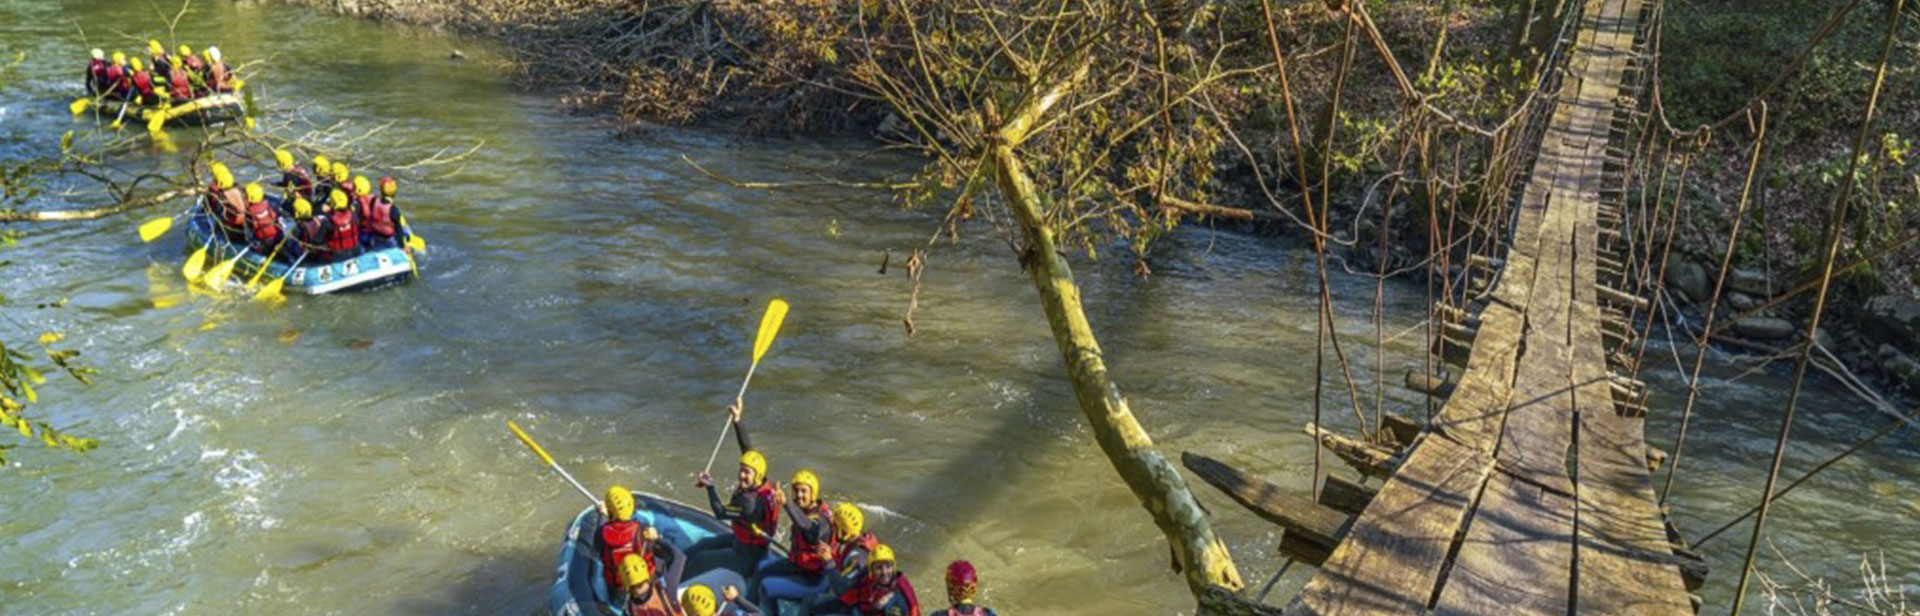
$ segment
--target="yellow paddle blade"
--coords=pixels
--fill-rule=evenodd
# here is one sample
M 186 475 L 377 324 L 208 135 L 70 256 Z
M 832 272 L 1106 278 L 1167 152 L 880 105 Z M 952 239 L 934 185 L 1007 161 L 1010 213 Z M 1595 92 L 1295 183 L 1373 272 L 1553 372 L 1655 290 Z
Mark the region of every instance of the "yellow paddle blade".
M 109 128 L 117 130 L 123 128 L 122 120 L 116 119 L 110 123 Z
M 245 128 L 250 129 L 256 128 L 257 124 L 254 118 L 250 117 L 246 117 L 244 120 L 244 124 Z
M 90 107 L 93 102 L 91 98 L 80 98 L 70 104 L 70 111 L 73 115 L 77 116 L 83 113 Z
M 771 346 L 788 312 L 789 306 L 783 299 L 773 299 L 769 304 L 761 322 L 758 335 L 755 344 L 752 360 L 756 365 Z
M 166 118 L 164 114 L 155 113 L 148 119 L 147 128 L 148 132 L 158 133 L 162 131 L 163 125 Z
M 272 262 L 270 254 L 269 260 L 262 263 L 256 270 L 246 283 L 246 287 L 251 289 L 255 287 L 268 270 Z
M 555 463 L 551 456 L 527 434 L 523 431 L 513 422 L 509 420 L 507 424 L 512 433 L 527 447 L 548 465 L 554 465 Z
M 230 276 L 233 269 L 240 257 L 241 256 L 237 255 L 232 258 L 223 261 L 208 269 L 201 281 L 210 286 L 216 286 L 224 283 Z
M 283 298 L 282 291 L 285 281 L 284 277 L 274 279 L 254 294 L 253 299 L 257 301 L 271 301 Z
M 427 244 L 423 237 L 416 235 L 411 235 L 407 241 L 407 247 L 415 252 L 425 252 L 427 248 Z
M 191 254 L 189 258 L 183 266 L 182 271 L 184 277 L 190 281 L 198 281 L 203 274 L 206 260 L 207 248 L 204 246 Z
M 173 223 L 173 217 L 160 217 L 149 221 L 139 226 L 139 234 L 143 242 L 151 242 L 162 236 L 169 231 Z

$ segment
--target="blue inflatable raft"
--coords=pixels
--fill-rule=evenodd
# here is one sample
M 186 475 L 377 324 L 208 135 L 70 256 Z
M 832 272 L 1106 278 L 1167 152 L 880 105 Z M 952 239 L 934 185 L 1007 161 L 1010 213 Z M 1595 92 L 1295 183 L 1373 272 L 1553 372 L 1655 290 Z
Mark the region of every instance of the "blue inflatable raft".
M 267 254 L 254 250 L 246 243 L 229 240 L 205 209 L 196 207 L 188 217 L 186 227 L 189 251 L 204 245 L 208 247 L 208 264 L 242 254 L 234 266 L 235 278 L 248 279 L 263 266 L 268 269 L 262 280 L 285 276 L 284 292 L 314 295 L 377 288 L 406 281 L 412 277 L 417 264 L 412 262 L 413 257 L 404 246 L 394 246 L 365 250 L 356 257 L 325 262 L 310 257 L 303 259 L 291 249 L 282 251 L 271 263 L 267 263 Z M 269 200 L 278 208 L 278 198 L 269 195 Z
M 622 613 L 607 603 L 595 537 L 604 520 L 596 508 L 589 506 L 575 518 L 568 528 L 557 559 L 555 581 L 549 593 L 549 611 L 554 616 L 608 616 Z M 634 520 L 658 529 L 663 540 L 684 551 L 699 540 L 719 536 L 732 536 L 730 527 L 712 516 L 708 511 L 649 494 L 636 493 Z M 729 585 L 744 588 L 748 572 L 717 569 L 689 576 L 675 592 L 681 592 L 695 584 L 703 584 L 717 591 Z M 785 554 L 776 544 L 775 553 Z

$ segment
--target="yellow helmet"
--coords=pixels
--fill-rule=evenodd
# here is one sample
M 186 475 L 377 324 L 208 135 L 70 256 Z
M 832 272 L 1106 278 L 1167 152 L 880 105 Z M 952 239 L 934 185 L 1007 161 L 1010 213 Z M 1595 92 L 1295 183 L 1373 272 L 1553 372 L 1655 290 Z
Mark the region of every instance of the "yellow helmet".
M 148 45 L 148 49 L 151 55 L 163 55 L 165 52 L 164 46 L 156 39 L 150 39 Z
M 210 172 L 214 179 L 217 188 L 222 189 L 232 188 L 235 180 L 230 170 L 224 163 L 219 162 L 215 162 L 210 165 Z
M 363 196 L 371 195 L 371 186 L 369 180 L 363 175 L 359 176 L 355 176 L 352 183 L 355 195 Z
M 324 180 L 326 176 L 330 174 L 332 165 L 329 159 L 323 155 L 316 155 L 313 160 L 313 164 L 316 172 L 322 176 L 320 179 Z
M 112 62 L 116 65 L 126 65 L 128 61 L 127 57 L 124 52 L 117 51 L 112 54 Z
M 843 541 L 852 539 L 863 533 L 864 517 L 863 512 L 857 507 L 850 503 L 843 502 L 834 505 L 831 511 L 831 517 L 837 537 Z
M 882 544 L 875 547 L 868 560 L 870 565 L 876 565 L 880 563 L 895 563 L 896 561 L 893 549 L 888 545 Z
M 311 203 L 303 197 L 296 197 L 293 208 L 294 216 L 299 219 L 307 219 L 312 217 L 313 212 Z
M 623 584 L 627 587 L 633 587 L 648 583 L 651 579 L 651 573 L 640 554 L 627 554 L 619 564 L 619 576 Z
M 820 483 L 818 477 L 813 471 L 807 469 L 803 469 L 796 472 L 792 480 L 793 485 L 804 485 L 808 486 L 814 499 L 818 499 L 820 495 Z
M 194 55 L 191 49 L 188 45 L 183 44 L 178 47 L 178 55 L 182 58 L 192 57 Z
M 141 59 L 137 57 L 129 59 L 131 70 L 136 73 L 145 70 L 145 68 Z
M 390 176 L 383 176 L 379 182 L 382 194 L 386 197 L 390 199 L 394 196 L 397 190 L 397 181 Z
M 347 208 L 348 199 L 346 194 L 340 190 L 334 188 L 329 195 L 329 202 L 332 208 L 338 210 Z
M 337 163 L 332 166 L 333 175 L 333 179 L 335 183 L 343 186 L 347 185 L 351 176 L 348 166 L 344 163 Z
M 292 169 L 294 165 L 294 158 L 291 153 L 283 149 L 275 149 L 274 155 L 278 168 L 284 172 Z
M 740 460 L 741 465 L 748 468 L 752 471 L 754 480 L 758 481 L 766 476 L 767 466 L 767 462 L 764 456 L 756 450 L 748 450 L 741 455 Z
M 689 616 L 713 616 L 717 610 L 717 601 L 713 591 L 709 586 L 696 584 L 687 589 L 680 601 Z
M 250 203 L 263 201 L 265 197 L 263 188 L 257 183 L 248 183 L 244 189 L 246 200 Z
M 615 485 L 607 489 L 605 500 L 609 517 L 614 521 L 627 521 L 631 519 L 635 510 L 635 501 L 631 492 L 622 486 Z

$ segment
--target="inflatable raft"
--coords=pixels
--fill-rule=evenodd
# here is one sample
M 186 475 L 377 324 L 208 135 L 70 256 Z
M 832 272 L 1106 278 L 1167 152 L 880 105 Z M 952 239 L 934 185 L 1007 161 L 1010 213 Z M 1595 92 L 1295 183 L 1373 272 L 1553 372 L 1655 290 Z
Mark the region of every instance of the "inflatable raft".
M 367 250 L 352 258 L 323 263 L 313 258 L 302 259 L 290 249 L 284 250 L 269 264 L 266 254 L 254 250 L 245 242 L 230 241 L 217 227 L 216 222 L 203 208 L 194 208 L 187 221 L 188 250 L 208 245 L 208 262 L 213 263 L 242 254 L 234 266 L 235 278 L 248 279 L 263 266 L 268 269 L 262 280 L 285 276 L 284 292 L 314 295 L 376 288 L 403 282 L 412 278 L 416 265 L 410 262 L 412 255 L 403 247 L 398 246 Z M 269 196 L 277 209 L 279 200 Z
M 608 604 L 595 537 L 604 520 L 596 508 L 589 506 L 575 518 L 568 528 L 557 559 L 555 581 L 549 593 L 549 611 L 554 616 L 603 616 L 621 613 Z M 663 540 L 684 551 L 695 542 L 714 536 L 731 536 L 731 528 L 704 510 L 650 494 L 636 493 L 634 520 L 658 529 Z M 697 584 L 707 585 L 716 592 L 729 585 L 745 589 L 745 580 L 751 572 L 718 569 L 696 574 L 690 570 L 676 593 Z M 776 544 L 775 553 L 785 554 Z
M 244 116 L 244 103 L 239 93 L 227 92 L 202 96 L 181 104 L 165 106 L 151 106 L 132 101 L 102 100 L 95 109 L 98 116 L 106 120 L 122 118 L 123 123 L 130 125 L 144 125 L 159 117 L 163 125 L 184 126 L 195 126 L 210 125 L 234 120 Z

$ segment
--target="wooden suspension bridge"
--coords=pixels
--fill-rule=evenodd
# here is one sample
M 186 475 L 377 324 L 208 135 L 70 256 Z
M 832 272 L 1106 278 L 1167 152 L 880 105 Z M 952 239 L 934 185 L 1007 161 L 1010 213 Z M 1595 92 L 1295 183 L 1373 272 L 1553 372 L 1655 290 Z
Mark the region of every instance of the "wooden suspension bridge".
M 1704 582 L 1706 563 L 1687 548 L 1661 507 L 1649 478 L 1664 454 L 1649 448 L 1643 436 L 1645 386 L 1631 379 L 1630 353 L 1609 353 L 1632 342 L 1631 315 L 1648 309 L 1628 284 L 1623 229 L 1630 138 L 1644 77 L 1650 8 L 1645 0 L 1580 0 L 1568 17 L 1552 77 L 1541 84 L 1537 128 L 1522 131 L 1523 151 L 1531 153 L 1503 257 L 1474 259 L 1482 284 L 1470 309 L 1437 308 L 1444 323 L 1437 353 L 1465 366 L 1457 383 L 1443 387 L 1422 380 L 1418 387 L 1452 392 L 1426 427 L 1393 417 L 1387 423 L 1398 451 L 1332 436 L 1311 425 L 1308 430 L 1364 473 L 1388 479 L 1377 491 L 1330 476 L 1317 499 L 1291 495 L 1258 478 L 1202 456 L 1186 454 L 1187 468 L 1285 530 L 1282 551 L 1321 568 L 1287 609 L 1290 614 L 1691 614 L 1699 607 L 1691 591 Z

